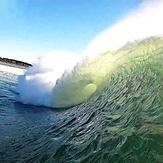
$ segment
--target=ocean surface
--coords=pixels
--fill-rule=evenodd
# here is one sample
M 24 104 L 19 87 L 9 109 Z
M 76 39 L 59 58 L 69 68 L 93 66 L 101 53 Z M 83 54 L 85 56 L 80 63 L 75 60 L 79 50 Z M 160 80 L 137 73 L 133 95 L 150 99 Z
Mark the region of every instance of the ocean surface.
M 136 42 L 132 44 L 128 44 L 116 52 L 112 55 L 109 53 L 101 55 L 97 62 L 93 62 L 93 67 L 106 66 L 106 70 L 112 70 L 101 83 L 100 88 L 91 97 L 80 104 L 73 107 L 65 108 L 50 108 L 42 106 L 24 105 L 16 100 L 17 93 L 15 91 L 17 84 L 17 76 L 9 73 L 0 72 L 0 163 L 53 163 L 71 163 L 75 162 L 86 163 L 159 163 L 163 162 L 163 75 L 163 38 L 151 38 L 140 42 Z M 108 61 L 112 60 L 114 66 L 108 68 L 104 61 Z
M 23 163 L 55 162 L 59 163 L 70 162 L 90 162 L 99 163 L 116 162 L 120 163 L 125 162 L 146 163 L 163 162 L 163 114 L 162 109 L 157 106 L 154 108 L 149 108 L 155 99 L 154 94 L 148 94 L 149 97 L 152 96 L 152 101 L 147 98 L 142 103 L 138 102 L 138 94 L 135 94 L 135 99 L 129 99 L 126 107 L 122 106 L 125 101 L 124 95 L 127 90 L 127 88 L 122 81 L 118 83 L 123 88 L 112 90 L 106 89 L 99 95 L 97 95 L 87 102 L 77 106 L 66 109 L 57 109 L 42 107 L 37 107 L 28 105 L 24 105 L 15 101 L 15 93 L 12 91 L 16 84 L 16 75 L 5 73 L 0 73 L 0 162 L 7 163 L 19 162 Z M 138 89 L 138 85 L 133 89 Z M 132 100 L 136 101 L 135 105 Z M 116 96 L 112 96 L 115 92 Z M 109 93 L 110 98 L 107 97 Z

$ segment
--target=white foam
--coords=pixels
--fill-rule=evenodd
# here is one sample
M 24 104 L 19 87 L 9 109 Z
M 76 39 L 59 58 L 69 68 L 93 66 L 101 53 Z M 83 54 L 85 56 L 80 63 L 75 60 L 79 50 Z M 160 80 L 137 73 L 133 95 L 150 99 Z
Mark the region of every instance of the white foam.
M 24 75 L 19 76 L 18 81 L 17 91 L 19 94 L 19 99 L 17 100 L 21 101 L 26 104 L 43 105 L 48 106 L 52 106 L 51 96 L 52 90 L 56 83 L 57 79 L 59 79 L 65 71 L 66 69 L 69 73 L 70 72 L 78 61 L 78 56 L 72 53 L 68 52 L 55 51 L 48 54 L 44 57 L 39 58 L 39 60 L 35 63 L 34 63 L 32 67 L 27 70 Z
M 14 74 L 19 75 L 20 75 L 24 74 L 25 70 L 26 69 L 22 69 L 18 68 L 5 65 L 0 65 L 0 71 Z

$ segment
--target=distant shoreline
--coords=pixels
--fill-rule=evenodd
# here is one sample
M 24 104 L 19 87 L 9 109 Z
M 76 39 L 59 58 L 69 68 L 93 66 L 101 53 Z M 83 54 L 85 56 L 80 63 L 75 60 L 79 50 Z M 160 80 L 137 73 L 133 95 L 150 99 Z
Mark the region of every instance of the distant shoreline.
M 23 66 L 22 66 L 14 64 L 2 62 L 0 60 L 0 65 L 12 67 L 22 69 L 27 69 L 29 67 Z
M 0 57 L 0 65 L 2 65 L 16 68 L 23 69 L 28 69 L 26 68 L 33 66 L 31 64 L 24 62 L 12 59 L 4 58 Z

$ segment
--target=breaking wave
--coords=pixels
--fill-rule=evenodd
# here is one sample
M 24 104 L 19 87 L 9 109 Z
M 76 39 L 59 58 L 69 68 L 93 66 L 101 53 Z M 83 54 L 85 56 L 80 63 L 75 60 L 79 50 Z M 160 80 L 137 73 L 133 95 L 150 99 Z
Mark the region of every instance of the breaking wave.
M 20 75 L 18 79 L 18 84 L 16 90 L 20 95 L 16 98 L 25 104 L 42 105 L 50 107 L 67 107 L 79 104 L 88 99 L 96 92 L 102 88 L 106 80 L 111 73 L 119 66 L 124 64 L 128 61 L 131 56 L 124 57 L 123 54 L 115 55 L 116 51 L 122 47 L 128 42 L 139 40 L 139 41 L 148 37 L 162 35 L 163 33 L 163 24 L 162 20 L 163 10 L 163 0 L 158 0 L 157 2 L 149 0 L 142 2 L 139 8 L 131 13 L 122 20 L 115 25 L 103 32 L 94 39 L 86 49 L 82 55 L 78 55 L 66 52 L 55 52 L 39 59 L 37 63 L 36 63 L 23 74 L 25 75 Z

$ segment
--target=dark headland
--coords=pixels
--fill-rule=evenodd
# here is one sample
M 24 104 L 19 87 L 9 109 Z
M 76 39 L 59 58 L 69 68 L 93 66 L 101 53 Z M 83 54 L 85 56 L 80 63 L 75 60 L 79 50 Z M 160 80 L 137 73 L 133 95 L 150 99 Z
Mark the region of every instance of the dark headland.
M 0 64 L 3 65 L 13 67 L 24 69 L 29 68 L 27 67 L 33 66 L 29 63 L 25 62 L 13 59 L 4 58 L 0 57 Z

